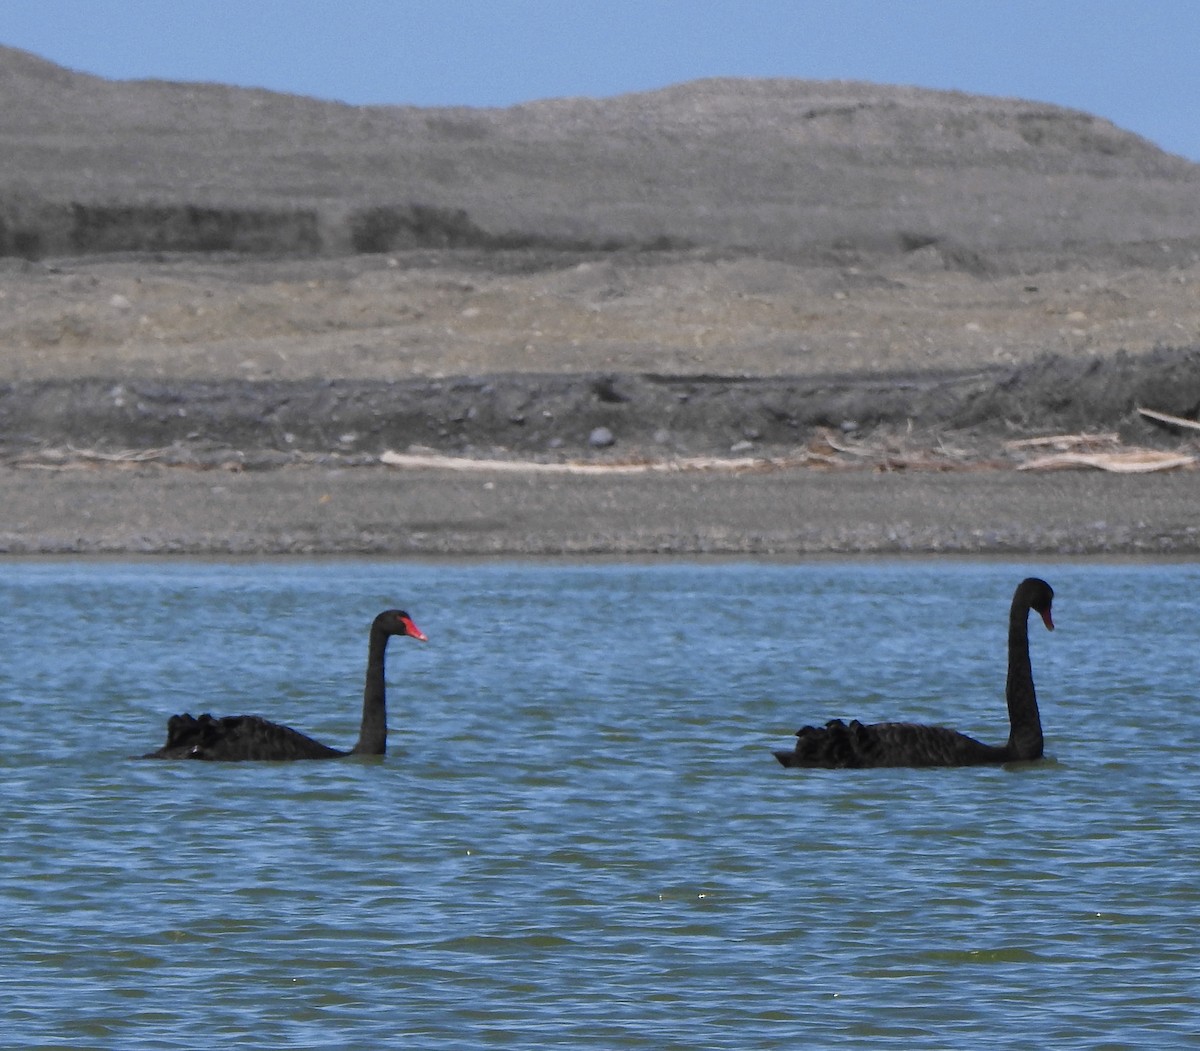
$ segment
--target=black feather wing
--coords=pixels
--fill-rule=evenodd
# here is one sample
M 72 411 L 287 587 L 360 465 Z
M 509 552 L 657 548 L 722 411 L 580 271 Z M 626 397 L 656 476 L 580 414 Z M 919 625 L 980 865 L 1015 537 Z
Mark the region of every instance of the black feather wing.
M 842 768 L 956 766 L 995 762 L 1004 751 L 945 727 L 899 722 L 865 724 L 853 719 L 849 724 L 835 718 L 821 727 L 807 726 L 797 732 L 797 742 L 793 752 L 778 751 L 774 754 L 784 766 L 824 768 Z
M 300 732 L 258 716 L 248 715 L 216 717 L 206 713 L 196 718 L 186 713 L 169 718 L 167 741 L 163 748 L 148 754 L 143 758 L 186 759 L 217 761 L 284 760 L 332 758 L 347 754 L 323 744 Z

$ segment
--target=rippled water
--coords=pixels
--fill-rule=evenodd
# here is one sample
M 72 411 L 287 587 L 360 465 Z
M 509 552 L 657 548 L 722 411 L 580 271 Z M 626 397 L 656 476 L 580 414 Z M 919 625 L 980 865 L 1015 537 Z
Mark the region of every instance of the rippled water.
M 1200 1006 L 1198 977 L 1200 738 L 1195 565 L 900 563 L 659 565 L 44 562 L 0 566 L 3 954 L 0 958 L 4 1046 L 94 1048 L 460 1048 L 1131 1047 L 1195 1045 Z M 784 771 L 770 755 L 802 723 L 835 715 L 943 721 L 990 741 L 1007 737 L 1002 696 L 1006 610 L 1015 582 L 1035 570 L 1055 584 L 1057 632 L 1030 625 L 1049 758 L 1042 763 L 958 770 Z M 407 607 L 431 641 L 394 640 L 389 655 L 391 753 L 384 761 L 223 765 L 137 762 L 127 757 L 160 745 L 173 711 L 260 712 L 347 747 L 356 737 L 367 624 L 388 605 Z

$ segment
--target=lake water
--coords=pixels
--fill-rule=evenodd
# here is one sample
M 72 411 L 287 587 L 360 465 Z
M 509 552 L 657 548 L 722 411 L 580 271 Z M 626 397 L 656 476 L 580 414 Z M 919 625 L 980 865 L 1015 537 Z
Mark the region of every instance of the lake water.
M 4 1047 L 149 1048 L 1094 1048 L 1200 1046 L 1200 681 L 1197 643 L 1200 566 L 934 562 L 662 564 L 62 562 L 0 565 L 0 748 L 1 1040 Z M 948 770 L 784 771 L 772 756 L 801 724 L 837 716 L 943 722 L 990 742 L 1007 738 L 1003 693 L 1006 612 L 1015 583 L 1034 571 L 1054 584 L 1056 632 L 1029 625 L 1049 758 L 1037 764 Z M 390 752 L 386 759 L 283 764 L 151 763 L 127 758 L 161 745 L 172 712 L 260 713 L 347 748 L 356 738 L 368 626 L 375 612 L 406 607 L 431 641 L 393 640 L 389 653 Z

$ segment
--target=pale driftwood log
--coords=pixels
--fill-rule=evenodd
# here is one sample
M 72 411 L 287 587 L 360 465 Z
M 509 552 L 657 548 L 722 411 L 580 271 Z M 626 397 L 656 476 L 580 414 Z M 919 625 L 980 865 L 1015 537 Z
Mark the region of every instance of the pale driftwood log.
M 1090 468 L 1117 473 L 1144 473 L 1173 470 L 1195 466 L 1198 458 L 1192 455 L 1145 449 L 1132 449 L 1124 451 L 1109 453 L 1060 453 L 1042 457 L 1019 465 L 1017 470 L 1048 470 Z
M 69 454 L 80 459 L 109 463 L 141 463 L 159 459 L 168 451 L 164 448 L 157 448 L 142 450 L 123 450 L 110 453 L 92 449 L 80 448 L 68 444 L 66 448 Z
M 1180 417 L 1154 410 L 1138 407 L 1137 412 L 1145 417 L 1157 422 L 1192 430 L 1200 430 L 1200 421 Z
M 800 465 L 806 461 L 807 457 L 778 460 L 745 457 L 739 458 L 686 458 L 661 461 L 631 461 L 618 463 L 548 462 L 521 460 L 486 460 L 435 454 L 385 452 L 380 455 L 380 462 L 389 466 L 405 469 L 433 469 L 468 472 L 484 472 L 609 475 L 657 472 L 714 471 L 731 472 L 753 470 L 763 470 Z
M 168 450 L 164 448 L 107 452 L 68 445 L 64 448 L 52 447 L 23 452 L 8 457 L 5 461 L 10 466 L 56 470 L 79 466 L 100 465 L 134 465 L 154 462 L 162 458 Z
M 1014 449 L 1049 447 L 1064 449 L 1087 445 L 1119 445 L 1120 439 L 1118 432 L 1064 434 L 1004 441 L 1005 448 Z
M 636 460 L 607 463 L 572 461 L 550 462 L 527 460 L 479 459 L 430 453 L 402 453 L 387 451 L 380 454 L 379 462 L 390 467 L 412 470 L 434 469 L 463 472 L 483 472 L 590 475 L 703 472 L 724 473 L 764 472 L 801 469 L 837 470 L 920 470 L 943 471 L 969 468 L 968 462 L 920 454 L 890 453 L 878 448 L 854 460 L 809 449 L 786 457 L 693 457 L 664 460 Z
M 855 446 L 838 441 L 829 430 L 824 430 L 819 433 L 819 437 L 810 443 L 810 449 L 815 452 L 820 451 L 815 447 L 822 443 L 836 452 L 857 457 L 868 457 L 880 455 L 878 449 L 865 446 Z

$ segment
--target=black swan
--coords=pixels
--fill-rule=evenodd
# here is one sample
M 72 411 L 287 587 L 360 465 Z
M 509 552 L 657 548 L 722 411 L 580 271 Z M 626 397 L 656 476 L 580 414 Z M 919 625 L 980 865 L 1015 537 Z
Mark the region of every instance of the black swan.
M 1006 698 L 1010 721 L 1010 735 L 1006 744 L 993 747 L 946 727 L 894 722 L 864 724 L 854 719 L 848 725 L 838 718 L 821 727 L 806 726 L 798 731 L 794 751 L 775 750 L 774 755 L 784 767 L 846 768 L 960 766 L 1038 759 L 1043 755 L 1043 737 L 1029 655 L 1028 614 L 1031 609 L 1039 613 L 1048 630 L 1054 629 L 1051 613 L 1053 589 L 1039 578 L 1027 578 L 1016 588 L 1009 615 Z
M 390 636 L 408 636 L 424 642 L 427 638 L 407 613 L 399 610 L 389 610 L 379 614 L 371 625 L 361 727 L 358 741 L 349 752 L 331 748 L 298 731 L 253 715 L 216 717 L 206 713 L 195 719 L 191 714 L 175 715 L 168 720 L 167 742 L 163 747 L 141 757 L 159 759 L 185 759 L 219 761 L 324 759 L 353 755 L 383 755 L 386 750 L 385 652 Z

